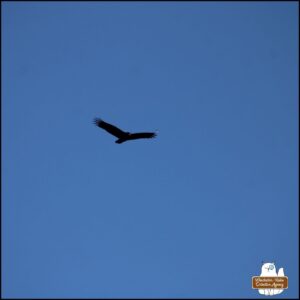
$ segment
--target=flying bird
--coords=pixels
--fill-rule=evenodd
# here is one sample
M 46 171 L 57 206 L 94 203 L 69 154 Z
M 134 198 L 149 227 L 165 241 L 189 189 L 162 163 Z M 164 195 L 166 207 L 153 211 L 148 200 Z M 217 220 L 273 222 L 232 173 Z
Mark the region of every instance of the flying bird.
M 155 138 L 157 134 L 153 132 L 143 132 L 135 133 L 125 132 L 115 126 L 103 121 L 103 120 L 99 118 L 95 118 L 94 121 L 95 125 L 105 130 L 109 133 L 113 135 L 118 138 L 115 142 L 116 143 L 120 144 L 129 140 L 139 139 L 148 138 Z

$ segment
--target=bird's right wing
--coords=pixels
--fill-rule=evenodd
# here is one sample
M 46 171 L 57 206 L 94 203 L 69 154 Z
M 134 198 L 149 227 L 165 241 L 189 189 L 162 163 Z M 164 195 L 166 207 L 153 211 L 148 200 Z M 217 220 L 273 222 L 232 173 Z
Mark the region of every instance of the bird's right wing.
M 282 268 L 280 268 L 277 275 L 280 277 L 286 276 L 284 274 L 284 269 Z
M 149 138 L 154 138 L 158 135 L 156 133 L 152 132 L 141 132 L 137 133 L 133 133 L 130 135 L 130 139 L 134 139 Z
M 95 124 L 99 127 L 105 130 L 111 134 L 119 138 L 123 137 L 127 134 L 125 132 L 118 128 L 117 127 L 105 122 L 102 120 L 98 118 L 95 118 L 94 121 Z

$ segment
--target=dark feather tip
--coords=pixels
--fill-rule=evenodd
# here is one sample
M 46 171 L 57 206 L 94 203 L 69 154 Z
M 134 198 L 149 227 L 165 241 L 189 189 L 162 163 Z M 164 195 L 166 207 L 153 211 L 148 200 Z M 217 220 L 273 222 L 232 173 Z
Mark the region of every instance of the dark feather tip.
M 100 124 L 101 120 L 102 119 L 96 118 L 94 118 L 93 123 L 97 125 Z

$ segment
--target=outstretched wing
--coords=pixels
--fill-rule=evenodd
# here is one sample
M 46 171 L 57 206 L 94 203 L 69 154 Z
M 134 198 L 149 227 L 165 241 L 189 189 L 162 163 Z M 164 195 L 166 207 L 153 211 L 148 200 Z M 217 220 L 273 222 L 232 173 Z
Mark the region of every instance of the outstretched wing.
M 126 133 L 117 127 L 105 122 L 102 120 L 98 118 L 95 118 L 94 121 L 95 124 L 99 127 L 105 130 L 111 134 L 119 138 L 126 136 Z
M 284 269 L 282 268 L 280 268 L 277 275 L 280 277 L 285 276 L 284 273 Z
M 135 139 L 150 138 L 155 138 L 157 134 L 153 132 L 139 132 L 141 133 L 136 133 L 130 134 L 129 139 Z

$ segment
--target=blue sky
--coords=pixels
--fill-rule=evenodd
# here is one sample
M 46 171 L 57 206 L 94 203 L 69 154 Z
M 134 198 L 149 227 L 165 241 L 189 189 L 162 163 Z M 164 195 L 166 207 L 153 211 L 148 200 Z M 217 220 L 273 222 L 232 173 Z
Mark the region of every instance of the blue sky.
M 251 288 L 251 277 L 260 274 L 261 262 L 275 261 L 277 268 L 283 267 L 289 279 L 289 288 L 275 298 L 298 297 L 298 150 L 298 62 L 298 2 L 213 2 L 140 2 L 136 3 L 80 2 L 4 2 L 2 6 L 2 218 L 2 297 L 52 298 L 57 297 L 97 298 L 132 297 L 213 297 L 261 298 L 257 291 Z M 112 136 L 93 125 L 93 117 L 99 117 L 128 131 L 160 131 L 156 140 L 139 140 L 117 145 Z

